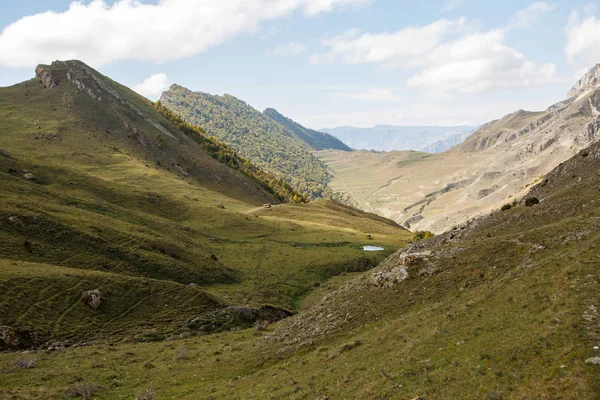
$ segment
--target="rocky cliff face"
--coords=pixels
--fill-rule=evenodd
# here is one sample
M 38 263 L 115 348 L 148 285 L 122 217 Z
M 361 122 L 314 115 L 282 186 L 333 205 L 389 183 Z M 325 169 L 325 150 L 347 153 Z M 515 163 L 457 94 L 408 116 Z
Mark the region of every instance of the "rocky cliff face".
M 600 64 L 598 64 L 585 74 L 572 88 L 568 93 L 568 98 L 576 97 L 592 89 L 600 87 Z

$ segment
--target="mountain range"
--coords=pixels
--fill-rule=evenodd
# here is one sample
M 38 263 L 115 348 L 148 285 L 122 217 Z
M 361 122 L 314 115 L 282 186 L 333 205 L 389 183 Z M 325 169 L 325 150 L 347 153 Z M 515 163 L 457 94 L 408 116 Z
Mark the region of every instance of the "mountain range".
M 163 93 L 159 103 L 181 116 L 190 123 L 201 126 L 209 134 L 228 144 L 233 149 L 262 168 L 278 176 L 311 198 L 326 197 L 331 194 L 327 185 L 331 178 L 330 173 L 324 164 L 312 154 L 312 150 L 328 148 L 346 151 L 351 150 L 338 140 L 327 134 L 309 130 L 284 117 L 273 109 L 269 109 L 262 113 L 231 95 L 218 96 L 200 92 L 194 92 L 177 85 L 172 85 L 169 90 Z
M 211 96 L 174 86 L 155 104 L 79 61 L 59 61 L 37 67 L 35 78 L 0 90 L 0 398 L 349 399 L 500 399 L 559 398 L 596 399 L 600 393 L 598 247 L 600 240 L 600 142 L 596 139 L 600 126 L 600 65 L 590 71 L 574 87 L 567 99 L 541 112 L 518 111 L 483 126 L 462 143 L 443 153 L 348 151 L 335 140 L 299 126 L 272 110 L 260 113 L 232 96 Z M 302 174 L 320 166 L 331 176 L 326 185 L 350 194 L 368 212 L 327 200 L 310 201 L 292 184 L 322 181 L 285 176 L 301 160 Z M 390 215 L 414 232 L 383 216 Z
M 466 126 L 404 126 L 378 125 L 371 128 L 343 127 L 321 129 L 322 132 L 328 133 L 336 137 L 354 149 L 358 149 L 382 151 L 397 151 L 406 150 L 427 151 L 428 146 L 433 146 L 428 149 L 440 149 L 447 150 L 446 146 L 449 145 L 445 141 L 453 137 L 452 142 L 458 142 L 459 139 L 468 137 L 468 134 L 473 132 L 474 128 Z
M 441 233 L 476 216 L 486 214 L 525 195 L 531 186 L 544 180 L 544 176 L 553 168 L 596 140 L 599 128 L 600 92 L 597 79 L 589 78 L 598 75 L 600 66 L 596 66 L 581 79 L 569 93 L 576 94 L 540 112 L 529 112 L 521 110 L 481 126 L 463 142 L 448 151 L 437 154 L 398 152 L 387 154 L 376 154 L 361 152 L 350 154 L 323 151 L 318 155 L 333 171 L 335 177 L 330 184 L 333 190 L 344 191 L 363 209 L 378 213 L 414 229 L 423 229 Z

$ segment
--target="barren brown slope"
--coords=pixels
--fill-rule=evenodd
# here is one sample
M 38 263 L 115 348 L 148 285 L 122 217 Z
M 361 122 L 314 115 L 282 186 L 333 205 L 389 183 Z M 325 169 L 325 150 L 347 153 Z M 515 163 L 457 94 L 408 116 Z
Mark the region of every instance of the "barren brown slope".
M 591 85 L 576 96 L 554 105 L 542 112 L 531 112 L 519 111 L 485 125 L 477 131 L 465 142 L 449 151 L 415 160 L 414 154 L 364 154 L 360 157 L 333 152 L 319 152 L 319 157 L 328 164 L 335 174 L 330 186 L 335 190 L 345 191 L 353 197 L 361 208 L 388 217 L 413 229 L 425 229 L 440 233 L 472 217 L 486 213 L 522 196 L 527 187 L 539 180 L 551 169 L 597 139 L 600 125 L 600 89 Z M 355 181 L 351 172 L 358 170 L 366 177 Z M 395 164 L 390 163 L 390 158 L 395 158 L 399 161 Z M 406 162 L 407 157 L 413 161 Z

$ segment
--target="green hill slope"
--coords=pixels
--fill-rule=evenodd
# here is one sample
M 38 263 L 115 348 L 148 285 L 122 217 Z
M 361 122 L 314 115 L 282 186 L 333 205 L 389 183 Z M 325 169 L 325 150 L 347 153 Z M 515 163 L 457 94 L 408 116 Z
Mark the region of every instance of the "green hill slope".
M 311 154 L 312 148 L 297 136 L 272 119 L 256 110 L 244 102 L 230 95 L 218 96 L 200 92 L 194 92 L 177 85 L 173 85 L 161 96 L 160 103 L 193 124 L 201 126 L 207 133 L 216 137 L 229 145 L 236 151 L 262 168 L 278 175 L 293 186 L 312 197 L 321 197 L 327 190 L 327 184 L 330 179 L 330 175 L 324 164 Z
M 352 151 L 352 149 L 335 137 L 327 133 L 317 131 L 306 128 L 281 114 L 276 110 L 272 108 L 267 108 L 263 113 L 286 128 L 307 144 L 314 150 L 324 150 L 329 149 L 347 151 Z
M 301 312 L 262 331 L 252 329 L 172 342 L 131 345 L 95 346 L 39 355 L 37 368 L 26 370 L 13 368 L 3 376 L 1 386 L 7 395 L 56 395 L 69 387 L 70 376 L 99 385 L 98 396 L 115 399 L 149 387 L 159 396 L 184 398 L 395 399 L 524 399 L 597 399 L 600 388 L 597 360 L 600 331 L 598 320 L 600 289 L 598 282 L 600 205 L 598 201 L 600 146 L 597 142 L 550 172 L 526 197 L 536 199 L 490 215 L 395 253 L 373 271 L 335 278 L 302 302 Z M 0 356 L 7 365 L 19 357 L 9 353 Z M 119 389 L 109 387 L 118 379 Z M 142 367 L 148 363 L 155 368 Z
M 28 337 L 36 337 L 36 345 L 49 340 L 83 341 L 93 339 L 111 340 L 157 338 L 183 333 L 196 333 L 200 327 L 186 325 L 185 321 L 210 313 L 203 320 L 223 322 L 221 313 L 233 304 L 261 311 L 263 306 L 292 310 L 306 294 L 330 277 L 343 273 L 370 268 L 406 241 L 408 233 L 387 221 L 366 213 L 335 208 L 325 201 L 308 204 L 276 204 L 275 193 L 293 197 L 293 190 L 274 179 L 269 186 L 263 183 L 272 178 L 220 143 L 205 136 L 176 117 L 82 63 L 71 61 L 37 67 L 38 78 L 0 90 L 0 293 L 0 325 L 6 325 Z M 95 312 L 83 307 L 79 299 L 82 292 L 97 289 L 102 293 L 102 306 Z M 387 249 L 383 253 L 365 254 L 361 249 L 370 234 Z M 238 326 L 235 319 L 210 329 L 218 330 Z M 264 210 L 262 203 L 274 203 L 273 208 Z M 318 224 L 311 217 L 317 212 L 321 217 Z

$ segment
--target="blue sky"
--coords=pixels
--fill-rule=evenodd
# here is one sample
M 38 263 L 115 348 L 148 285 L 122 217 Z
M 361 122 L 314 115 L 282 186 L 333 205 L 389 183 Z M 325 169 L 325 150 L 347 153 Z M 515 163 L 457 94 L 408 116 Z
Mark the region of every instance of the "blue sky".
M 270 106 L 312 128 L 332 127 L 341 125 L 370 126 L 377 124 L 416 125 L 477 125 L 519 109 L 542 109 L 561 100 L 583 72 L 600 61 L 600 3 L 588 1 L 516 1 L 435 0 L 424 2 L 389 0 L 235 0 L 83 1 L 78 4 L 60 0 L 4 2 L 0 6 L 0 86 L 6 86 L 31 78 L 36 64 L 77 57 L 107 75 L 153 99 L 171 82 L 214 94 L 230 93 L 261 110 Z

